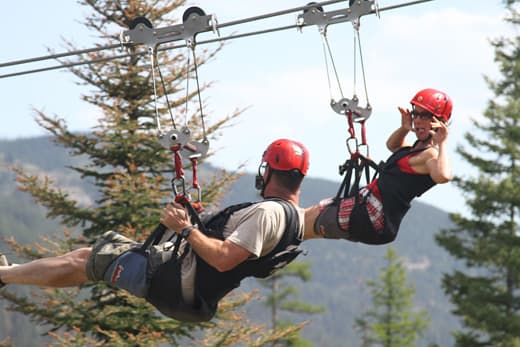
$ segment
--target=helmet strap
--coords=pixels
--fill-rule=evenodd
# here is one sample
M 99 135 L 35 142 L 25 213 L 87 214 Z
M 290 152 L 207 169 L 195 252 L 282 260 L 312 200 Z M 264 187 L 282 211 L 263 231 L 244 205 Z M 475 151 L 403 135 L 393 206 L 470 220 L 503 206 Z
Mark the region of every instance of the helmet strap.
M 258 190 L 263 190 L 264 186 L 263 177 L 257 174 L 255 178 L 255 188 Z
M 271 178 L 272 172 L 270 169 L 266 180 L 264 182 L 263 174 L 262 176 L 261 170 L 263 163 L 261 163 L 259 167 L 258 172 L 255 178 L 255 188 L 260 191 L 260 195 L 264 198 L 264 191 Z M 265 170 L 266 170 L 270 167 L 268 166 L 269 165 L 265 166 Z

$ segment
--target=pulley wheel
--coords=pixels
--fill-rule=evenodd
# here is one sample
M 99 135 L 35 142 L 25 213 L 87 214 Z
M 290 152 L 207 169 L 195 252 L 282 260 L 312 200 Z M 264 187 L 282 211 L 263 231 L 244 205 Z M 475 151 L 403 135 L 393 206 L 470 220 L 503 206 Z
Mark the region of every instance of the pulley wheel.
M 316 2 L 311 2 L 306 5 L 307 6 L 315 5 L 315 6 L 304 9 L 304 13 L 306 13 L 313 8 L 320 12 L 324 12 L 323 7 Z
M 153 29 L 153 25 L 152 24 L 147 18 L 143 17 L 135 17 L 131 22 L 129 26 L 130 29 L 134 29 L 138 24 L 143 24 L 147 27 L 151 29 Z
M 195 6 L 189 8 L 184 12 L 182 17 L 183 23 L 185 23 L 191 15 L 204 16 L 206 15 L 204 11 L 200 8 Z

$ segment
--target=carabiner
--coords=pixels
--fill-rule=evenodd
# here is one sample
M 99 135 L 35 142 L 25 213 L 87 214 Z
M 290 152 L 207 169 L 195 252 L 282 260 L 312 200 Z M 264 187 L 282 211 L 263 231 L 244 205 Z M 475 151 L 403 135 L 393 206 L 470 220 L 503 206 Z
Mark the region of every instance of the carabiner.
M 186 194 L 187 196 L 189 201 L 196 203 L 201 202 L 202 198 L 202 195 L 201 188 L 199 187 L 192 186 L 187 189 Z
M 186 194 L 185 181 L 183 177 L 176 177 L 171 180 L 172 189 L 176 197 L 180 195 L 181 195 L 185 196 Z
M 351 137 L 346 140 L 347 149 L 348 149 L 350 154 L 352 155 L 358 152 L 359 147 L 357 138 L 353 137 Z M 355 150 L 352 150 L 351 143 L 353 142 L 355 145 Z

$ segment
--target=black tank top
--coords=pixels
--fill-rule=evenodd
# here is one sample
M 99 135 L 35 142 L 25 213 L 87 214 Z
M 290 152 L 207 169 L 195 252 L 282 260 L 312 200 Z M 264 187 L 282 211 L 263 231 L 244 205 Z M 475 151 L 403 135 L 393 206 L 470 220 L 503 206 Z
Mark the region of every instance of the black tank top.
M 386 230 L 396 233 L 404 216 L 410 207 L 410 202 L 416 197 L 421 195 L 436 184 L 429 174 L 417 174 L 402 172 L 398 165 L 398 161 L 402 158 L 414 153 L 422 151 L 430 147 L 421 148 L 417 149 L 413 147 L 402 147 L 391 155 L 381 169 L 379 175 L 377 182 L 378 188 L 381 193 L 385 218 Z

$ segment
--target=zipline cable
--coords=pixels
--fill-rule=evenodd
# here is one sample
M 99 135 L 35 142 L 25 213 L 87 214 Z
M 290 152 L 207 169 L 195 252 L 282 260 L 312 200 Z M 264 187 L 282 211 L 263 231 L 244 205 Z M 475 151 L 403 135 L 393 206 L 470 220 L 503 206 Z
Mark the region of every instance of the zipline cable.
M 147 54 L 146 50 L 141 52 L 128 53 L 107 57 L 78 62 L 68 63 L 47 67 L 40 68 L 9 73 L 0 75 L 0 79 L 14 77 L 29 74 L 42 72 L 102 62 L 134 56 L 143 55 Z M 113 49 L 121 47 L 121 43 L 104 46 L 50 55 L 7 62 L 5 63 L 0 63 L 0 68 L 2 68 L 41 61 L 52 59 L 57 59 L 68 56 L 90 53 L 108 49 Z M 198 41 L 197 44 L 207 44 L 232 40 L 240 38 L 264 34 L 291 29 L 299 29 L 310 25 L 304 25 L 293 24 L 284 26 L 231 35 L 223 37 Z M 303 10 L 319 5 L 323 6 L 345 1 L 347 0 L 332 0 L 324 2 L 272 13 L 224 23 L 217 25 L 220 28 L 241 24 L 271 17 Z M 417 0 L 409 2 L 380 8 L 369 12 L 368 14 L 376 14 L 380 12 L 419 4 L 435 0 Z M 156 49 L 162 51 L 187 47 L 187 44 L 176 44 Z
M 36 62 L 46 60 L 53 59 L 57 59 L 69 56 L 90 53 L 110 49 L 121 47 L 121 44 L 113 44 L 111 45 L 101 46 L 87 49 L 70 51 L 71 52 L 66 52 L 37 57 L 18 60 L 4 63 L 0 63 L 0 68 L 11 66 L 24 64 Z
M 7 62 L 5 63 L 0 63 L 0 68 L 24 64 L 36 62 L 45 60 L 56 59 L 74 55 L 97 52 L 98 51 L 112 49 L 121 47 L 121 43 L 96 47 L 88 49 L 77 50 L 55 54 Z M 283 15 L 304 10 L 312 6 L 311 5 L 307 5 L 294 8 L 246 18 L 227 22 L 217 25 L 221 28 L 238 25 Z M 336 3 L 348 1 L 349 0 L 331 0 L 320 3 L 321 6 L 331 5 Z M 177 48 L 182 47 L 182 45 L 174 47 Z M 214 42 L 212 39 L 207 42 Z M 229 38 L 225 38 L 220 40 L 221 41 Z M 204 42 L 198 42 L 199 45 Z M 294 26 L 290 27 L 294 29 Z
M 297 7 L 285 10 L 274 12 L 267 14 L 246 18 L 241 20 L 237 20 L 220 24 L 219 23 L 219 28 L 221 28 L 229 26 L 238 25 L 246 23 L 265 19 L 284 15 L 296 12 L 300 12 L 314 7 L 317 5 L 321 6 L 325 6 L 337 3 L 348 1 L 349 0 L 332 0 L 316 3 L 311 3 L 304 6 Z

